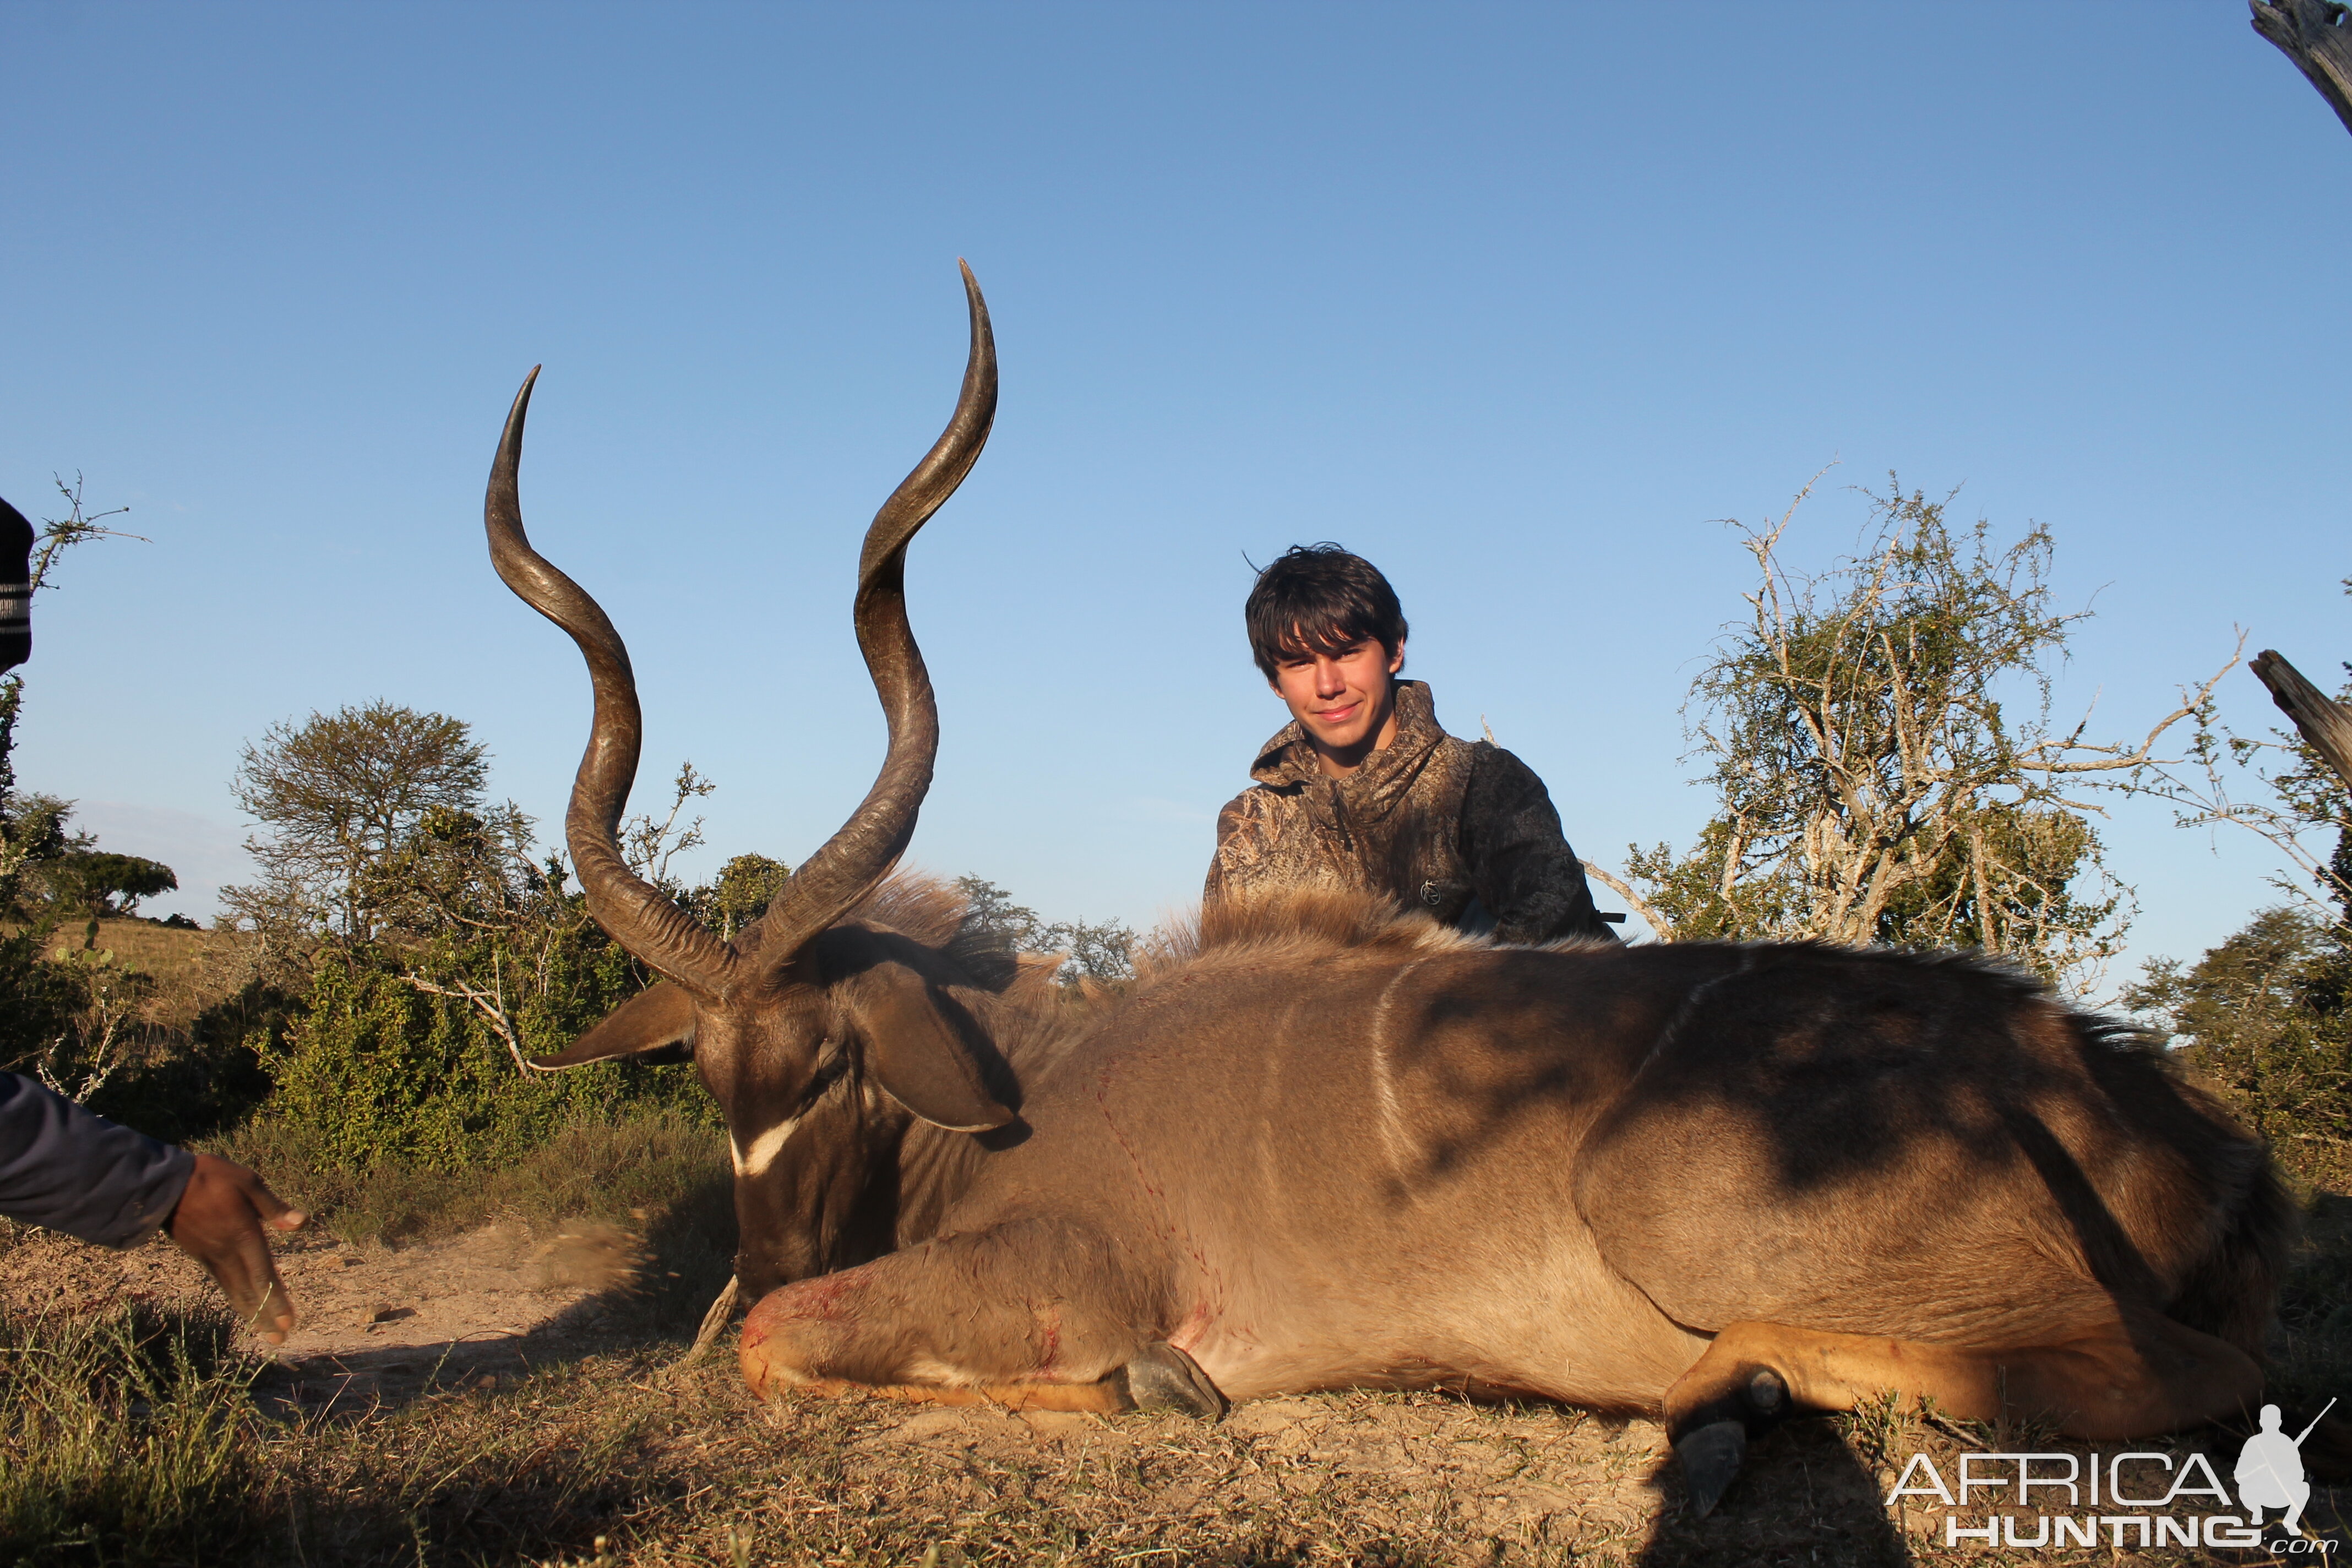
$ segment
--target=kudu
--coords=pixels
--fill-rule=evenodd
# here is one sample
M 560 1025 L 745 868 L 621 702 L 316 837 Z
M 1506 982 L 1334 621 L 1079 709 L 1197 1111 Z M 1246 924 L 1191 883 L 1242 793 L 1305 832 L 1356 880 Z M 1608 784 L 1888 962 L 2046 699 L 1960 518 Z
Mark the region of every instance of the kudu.
M 933 760 L 937 716 L 903 607 L 906 544 L 977 458 L 994 403 L 993 357 L 983 301 L 966 271 L 973 340 L 961 400 L 944 437 L 875 519 L 862 557 L 855 624 L 891 729 L 887 759 L 867 800 L 751 929 L 724 943 L 627 871 L 614 839 L 638 751 L 638 713 L 623 645 L 593 602 L 529 549 L 514 500 L 527 382 L 501 441 L 487 510 L 494 560 L 510 586 L 578 640 L 595 680 L 596 715 L 566 826 L 590 908 L 617 940 L 667 977 L 546 1065 L 689 1048 L 731 1130 L 741 1233 L 738 1279 L 755 1297 L 740 1354 L 755 1386 L 1096 1409 L 1171 1405 L 1213 1415 L 1229 1399 L 1345 1385 L 1427 1386 L 1663 1413 L 1699 1509 L 1714 1506 L 1755 1434 L 1795 1410 L 1841 1410 L 1883 1392 L 1931 1396 L 1962 1418 L 2043 1415 L 2086 1437 L 2145 1436 L 2240 1412 L 2262 1384 L 2257 1359 L 2292 1214 L 2260 1145 L 2124 1031 L 2056 1004 L 2028 980 L 1975 962 L 1800 945 L 1498 948 L 1349 892 L 1307 889 L 1258 905 L 1217 905 L 1123 995 L 1091 1012 L 1052 1001 L 1046 979 L 960 942 L 952 900 L 924 884 L 881 882 L 909 835 Z

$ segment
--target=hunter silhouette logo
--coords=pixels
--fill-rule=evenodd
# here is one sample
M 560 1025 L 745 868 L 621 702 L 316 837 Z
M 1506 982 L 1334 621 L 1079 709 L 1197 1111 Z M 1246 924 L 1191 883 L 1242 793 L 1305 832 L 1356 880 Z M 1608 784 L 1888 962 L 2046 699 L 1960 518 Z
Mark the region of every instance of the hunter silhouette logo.
M 2297 1435 L 2285 1433 L 2278 1405 L 2263 1405 L 2258 1430 L 2242 1444 L 2231 1475 L 2239 1513 L 2232 1513 L 2231 1488 L 2204 1454 L 2144 1450 L 2118 1452 L 1967 1452 L 1947 1460 L 1949 1480 L 1928 1454 L 1914 1453 L 1885 1500 L 1891 1507 L 1915 1507 L 1906 1500 L 1930 1500 L 1944 1510 L 1940 1533 L 1947 1547 L 1971 1541 L 2006 1548 L 2135 1547 L 2263 1548 L 2275 1554 L 2332 1554 L 2342 1543 L 2336 1537 L 2307 1537 L 2300 1522 L 2313 1489 L 2304 1470 L 2302 1446 L 2320 1423 L 2317 1416 Z M 2264 1541 L 2264 1514 L 2275 1509 L 2277 1537 Z
M 2240 1492 L 2240 1504 L 2247 1510 L 2249 1525 L 2260 1526 L 2264 1508 L 2284 1509 L 2281 1527 L 2300 1536 L 2300 1517 L 2311 1489 L 2302 1466 L 2301 1445 L 2319 1423 L 2317 1417 L 2299 1434 L 2291 1439 L 2281 1430 L 2282 1413 L 2276 1405 L 2264 1405 L 2260 1412 L 2261 1430 L 2246 1440 L 2232 1475 Z M 2336 1402 L 2331 1398 L 2322 1415 Z

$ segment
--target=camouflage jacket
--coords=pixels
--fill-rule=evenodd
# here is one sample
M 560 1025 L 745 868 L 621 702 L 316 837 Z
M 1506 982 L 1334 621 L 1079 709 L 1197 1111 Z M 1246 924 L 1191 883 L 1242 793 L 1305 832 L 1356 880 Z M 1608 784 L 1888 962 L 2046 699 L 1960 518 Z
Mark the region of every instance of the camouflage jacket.
M 1406 679 L 1394 687 L 1398 730 L 1390 748 L 1375 752 L 1348 778 L 1327 777 L 1296 721 L 1270 739 L 1251 771 L 1256 784 L 1223 808 L 1204 897 L 1211 901 L 1280 886 L 1318 882 L 1379 889 L 1464 930 L 1492 931 L 1506 942 L 1538 942 L 1572 936 L 1612 938 L 1615 934 L 1598 918 L 1580 860 L 1566 841 L 1542 781 L 1514 754 L 1488 742 L 1466 742 L 1442 731 L 1426 685 Z

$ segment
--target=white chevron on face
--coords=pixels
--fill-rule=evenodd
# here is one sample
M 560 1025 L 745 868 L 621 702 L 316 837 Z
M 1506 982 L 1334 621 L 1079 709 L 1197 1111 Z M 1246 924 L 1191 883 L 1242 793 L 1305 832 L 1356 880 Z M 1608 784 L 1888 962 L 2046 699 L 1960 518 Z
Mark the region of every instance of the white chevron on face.
M 732 1140 L 735 1170 L 738 1177 L 754 1177 L 762 1173 L 770 1166 L 796 1130 L 801 1119 L 793 1116 L 758 1134 L 747 1145 L 739 1138 Z

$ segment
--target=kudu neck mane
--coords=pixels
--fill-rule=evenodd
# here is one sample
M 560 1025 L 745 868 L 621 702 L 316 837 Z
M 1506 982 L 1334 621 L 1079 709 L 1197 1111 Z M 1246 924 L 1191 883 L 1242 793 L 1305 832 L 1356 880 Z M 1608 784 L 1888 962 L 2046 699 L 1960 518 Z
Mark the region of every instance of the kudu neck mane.
M 1382 893 L 1344 888 L 1293 887 L 1211 904 L 1160 932 L 1136 961 L 1138 992 L 1194 969 L 1240 962 L 1255 966 L 1351 959 L 1376 963 L 1506 948 L 1490 936 L 1466 934 Z M 1678 945 L 1738 952 L 1751 950 L 1769 960 L 1807 952 L 1867 951 L 1891 963 L 1925 971 L 1958 968 L 1983 974 L 2020 999 L 2052 996 L 2047 982 L 2002 957 L 1970 950 L 1854 950 L 1811 941 L 1748 942 L 1717 941 Z M 1613 940 L 1572 936 L 1538 945 L 1538 951 L 1625 954 L 1633 950 Z M 2116 1046 L 2138 1036 L 2137 1028 L 2084 1013 L 2082 1016 L 2101 1040 Z
M 948 986 L 957 1003 L 971 1014 L 1009 1067 L 1034 1070 L 1060 1053 L 1119 1005 L 1123 994 L 1087 982 L 1072 991 L 1055 983 L 1055 964 L 1048 955 L 1015 953 L 990 934 L 965 927 L 966 900 L 950 887 L 924 875 L 895 874 L 845 918 L 843 928 L 885 932 L 929 949 L 967 979 Z M 1165 928 L 1136 958 L 1136 982 L 1130 995 L 1194 969 L 1231 962 L 1310 962 L 1348 955 L 1362 959 L 1409 958 L 1487 948 L 1491 942 L 1440 924 L 1423 911 L 1402 909 L 1384 895 L 1350 889 L 1288 889 L 1250 900 L 1222 902 Z
M 1014 952 L 989 933 L 965 927 L 966 901 L 954 889 L 925 875 L 896 874 L 847 915 L 835 932 L 883 932 L 931 951 L 958 976 L 945 986 L 1014 1073 L 1034 1072 L 1058 1057 L 1126 1001 L 1192 971 L 1233 964 L 1313 963 L 1345 958 L 1375 963 L 1491 949 L 1491 939 L 1465 934 L 1379 893 L 1339 888 L 1291 888 L 1249 899 L 1223 900 L 1164 927 L 1135 957 L 1135 983 L 1115 990 L 1086 981 L 1074 989 L 1056 984 L 1052 956 Z M 1549 948 L 1621 950 L 1616 943 L 1568 938 Z M 846 944 L 835 951 L 851 963 L 859 949 Z
M 1281 889 L 1245 898 L 1228 898 L 1204 907 L 1160 942 L 1149 968 L 1155 975 L 1226 953 L 1245 952 L 1256 956 L 1318 957 L 1347 952 L 1368 955 L 1419 956 L 1488 947 L 1490 942 L 1440 923 L 1423 910 L 1404 909 L 1386 895 L 1360 889 L 1307 886 Z
M 1466 934 L 1380 893 L 1349 888 L 1288 888 L 1199 909 L 1162 928 L 1135 954 L 1135 993 L 1203 965 L 1326 961 L 1345 956 L 1374 961 L 1490 950 L 1500 946 L 1488 936 Z M 971 977 L 977 1001 L 992 1026 L 1015 1026 L 998 1046 L 1017 1061 L 1016 1042 L 1067 1037 L 1114 1008 L 1123 994 L 1086 982 L 1075 992 L 1052 983 L 1055 967 L 1048 955 L 1013 952 L 989 935 L 964 928 L 965 900 L 954 889 L 925 876 L 903 873 L 893 877 L 847 916 L 844 924 L 884 930 L 931 949 Z M 1966 967 L 2005 982 L 2023 996 L 2046 993 L 2046 983 L 1999 959 L 1969 951 L 1884 952 L 1885 957 L 1924 969 Z M 1625 952 L 1618 942 L 1573 936 L 1542 945 L 1545 951 Z M 1761 950 L 1785 952 L 1835 944 L 1764 943 Z M 1738 949 L 1746 943 L 1691 944 Z

